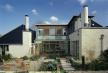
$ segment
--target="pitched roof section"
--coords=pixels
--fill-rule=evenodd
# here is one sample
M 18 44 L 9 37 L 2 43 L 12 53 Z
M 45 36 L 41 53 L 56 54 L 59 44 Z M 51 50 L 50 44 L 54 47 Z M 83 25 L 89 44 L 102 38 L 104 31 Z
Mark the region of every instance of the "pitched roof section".
M 23 25 L 20 26 L 13 30 L 9 32 L 0 38 L 0 44 L 22 44 L 22 31 L 25 30 L 25 26 Z
M 93 20 L 91 18 L 91 27 L 104 27 Z
M 69 23 L 67 24 L 69 25 L 73 25 L 71 23 L 76 21 L 77 18 L 81 17 L 81 15 L 77 16 L 73 16 Z M 89 18 L 93 18 L 95 16 L 88 16 Z

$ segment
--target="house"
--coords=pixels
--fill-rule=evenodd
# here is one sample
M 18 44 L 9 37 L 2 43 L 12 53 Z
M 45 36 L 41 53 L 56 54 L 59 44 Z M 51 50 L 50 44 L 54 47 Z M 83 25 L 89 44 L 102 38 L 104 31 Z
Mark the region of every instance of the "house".
M 77 16 L 74 16 L 71 20 L 68 25 L 69 27 L 69 32 L 70 48 L 70 53 L 74 59 L 79 60 L 83 59 L 81 58 L 84 57 L 86 62 L 89 62 L 97 58 L 104 50 L 108 49 L 108 44 L 107 46 L 108 40 L 108 27 L 104 27 L 93 20 L 93 16 L 88 16 L 89 12 L 88 14 L 88 7 L 86 4 L 83 9 L 83 13 L 82 11 L 81 15 Z
M 29 30 L 29 16 L 27 15 L 25 15 L 25 24 L 21 25 L 20 26 L 16 28 L 4 35 L 0 38 L 0 55 L 2 55 L 2 56 L 9 53 L 10 54 L 14 57 L 20 58 L 21 57 L 26 56 L 30 56 L 31 55 L 31 51 L 32 43 L 35 37 L 34 36 L 34 30 L 33 32 L 30 28 Z
M 81 61 L 82 59 L 82 57 L 84 57 L 86 62 L 89 62 L 97 58 L 104 50 L 108 49 L 108 44 L 107 46 L 108 41 L 108 37 L 107 33 L 108 31 L 108 27 L 103 27 L 103 26 L 99 24 L 95 21 L 93 19 L 94 16 L 89 16 L 88 7 L 86 4 L 83 8 L 83 10 L 81 14 L 77 16 L 73 16 L 69 23 L 64 25 L 58 24 L 54 25 L 56 24 L 36 24 L 35 27 L 36 29 L 34 30 L 38 33 L 36 33 L 36 38 L 35 42 L 36 44 L 35 51 L 39 50 L 38 51 L 38 55 L 40 51 L 42 53 L 52 54 L 53 54 L 53 53 L 56 55 L 59 54 L 61 55 L 62 53 L 57 51 L 63 50 L 62 51 L 64 50 L 66 52 L 62 52 L 66 55 L 70 55 L 75 59 Z M 57 53 L 55 53 L 53 52 L 55 52 Z
M 68 43 L 67 29 L 68 31 L 67 26 L 66 24 L 38 24 L 33 27 L 37 28 L 34 30 L 38 33 L 36 33 L 36 38 L 35 42 L 36 46 L 35 48 L 36 48 L 34 51 L 34 53 L 39 54 L 40 52 L 41 55 L 45 55 L 46 54 L 47 55 L 52 54 L 53 55 L 54 54 L 59 56 L 68 54 L 68 46 L 69 48 Z
M 12 54 L 15 57 L 20 57 L 34 55 L 41 55 L 46 56 L 50 55 L 61 56 L 71 55 L 72 57 L 73 58 L 80 61 L 82 60 L 82 56 L 84 58 L 86 62 L 89 62 L 97 58 L 104 50 L 108 49 L 108 44 L 107 46 L 108 40 L 108 36 L 107 31 L 108 33 L 108 27 L 103 27 L 103 26 L 99 24 L 95 21 L 93 19 L 94 16 L 89 16 L 88 6 L 86 5 L 84 5 L 83 10 L 80 15 L 77 16 L 73 16 L 69 23 L 67 24 L 37 24 L 34 26 L 34 30 L 31 30 L 29 27 L 29 18 L 27 14 L 25 17 L 25 24 L 20 26 L 13 30 L 9 32 L 0 38 L 0 54 L 3 55 L 7 54 L 8 53 Z

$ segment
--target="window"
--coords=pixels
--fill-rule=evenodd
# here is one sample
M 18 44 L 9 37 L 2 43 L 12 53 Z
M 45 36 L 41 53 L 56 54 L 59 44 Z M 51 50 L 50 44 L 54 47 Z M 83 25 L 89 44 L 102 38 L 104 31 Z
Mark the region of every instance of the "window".
M 79 41 L 77 39 L 76 44 L 76 56 L 78 60 L 79 58 Z
M 65 35 L 67 35 L 65 31 L 64 34 Z
M 44 30 L 42 29 L 37 30 L 39 31 L 39 36 L 43 36 L 44 34 Z
M 73 54 L 73 56 L 75 59 L 79 59 L 79 41 L 77 39 L 76 41 L 72 41 Z
M 94 24 L 91 25 L 94 26 Z
M 50 28 L 49 33 L 49 35 L 55 35 L 56 34 L 56 30 L 53 26 L 53 28 Z
M 66 35 L 66 29 L 64 28 L 62 29 L 63 35 Z
M 44 29 L 44 35 L 47 36 L 49 35 L 49 29 Z
M 62 28 L 57 28 L 57 35 L 62 35 Z

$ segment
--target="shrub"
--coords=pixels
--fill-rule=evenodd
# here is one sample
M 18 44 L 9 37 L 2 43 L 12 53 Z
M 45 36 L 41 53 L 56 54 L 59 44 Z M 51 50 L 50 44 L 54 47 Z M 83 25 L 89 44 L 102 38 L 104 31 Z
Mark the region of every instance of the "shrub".
M 35 56 L 32 56 L 31 55 L 30 60 L 34 61 L 39 59 L 40 56 L 34 55 Z
M 71 59 L 69 60 L 72 66 L 73 67 L 78 70 L 82 69 L 82 64 L 76 62 Z
M 12 59 L 12 55 L 10 54 L 5 54 L 7 55 L 3 55 L 2 58 L 3 59 L 6 61 L 7 61 Z
M 40 68 L 40 71 L 56 71 L 57 69 L 57 64 L 54 60 L 54 62 L 43 63 Z
M 47 67 L 48 71 L 53 71 L 57 70 L 57 64 L 54 62 L 48 62 L 48 63 Z
M 24 57 L 21 57 L 21 59 L 26 60 L 30 59 L 26 56 L 22 56 Z
M 56 59 L 57 56 L 53 54 L 51 54 L 47 57 L 50 59 Z
M 85 70 L 90 70 L 94 71 L 101 70 L 108 70 L 108 49 L 106 50 L 99 56 L 100 57 L 87 64 L 85 64 Z M 70 59 L 71 65 L 77 70 L 83 69 L 82 68 L 82 64 L 80 64 L 76 62 L 74 62 L 74 61 Z
M 106 50 L 100 55 L 98 59 L 95 60 L 88 64 L 88 69 L 91 70 L 108 70 L 108 49 Z

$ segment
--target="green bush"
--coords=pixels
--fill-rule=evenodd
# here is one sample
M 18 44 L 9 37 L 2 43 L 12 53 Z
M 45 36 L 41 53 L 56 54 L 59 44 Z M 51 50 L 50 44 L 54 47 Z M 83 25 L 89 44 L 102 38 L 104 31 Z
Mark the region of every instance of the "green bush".
M 48 71 L 53 71 L 57 70 L 57 64 L 54 62 L 49 62 L 47 66 Z
M 106 50 L 99 56 L 100 57 L 87 64 L 85 64 L 85 70 L 99 71 L 100 70 L 108 70 L 108 49 Z M 70 59 L 71 65 L 77 70 L 81 70 L 82 68 L 82 64 L 77 63 Z
M 3 59 L 6 61 L 7 61 L 12 59 L 12 55 L 10 54 L 5 54 L 7 55 L 3 55 L 2 58 Z
M 78 70 L 82 69 L 82 65 L 81 64 L 76 62 L 71 59 L 69 60 L 72 66 L 73 67 L 77 70 Z
M 33 55 L 35 56 L 31 56 L 30 59 L 30 60 L 34 61 L 39 59 L 40 56 L 39 56 Z
M 53 54 L 51 54 L 47 57 L 50 59 L 56 59 L 57 56 Z
M 40 66 L 40 71 L 56 71 L 57 69 L 57 63 L 55 62 L 49 62 L 47 63 L 43 63 L 41 67 Z
M 21 59 L 26 60 L 30 59 L 26 56 L 22 56 L 24 57 L 21 57 Z
M 108 70 L 108 49 L 104 51 L 99 57 L 99 58 L 95 60 L 88 64 L 89 65 L 88 69 L 93 70 Z

